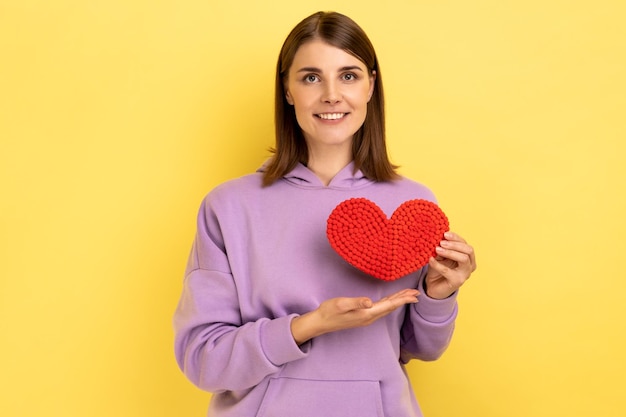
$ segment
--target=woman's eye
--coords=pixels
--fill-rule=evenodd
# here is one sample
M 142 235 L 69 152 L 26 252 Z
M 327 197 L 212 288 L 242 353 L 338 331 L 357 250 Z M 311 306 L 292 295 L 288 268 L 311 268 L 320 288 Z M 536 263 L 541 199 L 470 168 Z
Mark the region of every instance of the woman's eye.
M 317 80 L 318 82 L 318 77 L 316 75 L 310 74 L 311 75 L 306 75 L 304 79 L 306 83 L 315 83 Z
M 343 77 L 344 81 L 353 81 L 357 78 L 355 74 L 351 73 L 346 73 L 348 74 L 344 74 Z

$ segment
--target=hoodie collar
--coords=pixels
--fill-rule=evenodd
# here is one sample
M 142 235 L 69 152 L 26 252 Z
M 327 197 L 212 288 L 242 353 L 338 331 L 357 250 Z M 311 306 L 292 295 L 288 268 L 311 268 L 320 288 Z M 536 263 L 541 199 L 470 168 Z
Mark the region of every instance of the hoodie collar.
M 361 170 L 354 171 L 354 162 L 351 162 L 340 170 L 326 187 L 313 171 L 301 163 L 298 163 L 293 170 L 286 174 L 282 179 L 293 185 L 303 188 L 320 189 L 320 188 L 339 189 L 352 189 L 364 187 L 374 182 L 366 177 Z M 261 172 L 265 169 L 263 167 L 258 170 Z

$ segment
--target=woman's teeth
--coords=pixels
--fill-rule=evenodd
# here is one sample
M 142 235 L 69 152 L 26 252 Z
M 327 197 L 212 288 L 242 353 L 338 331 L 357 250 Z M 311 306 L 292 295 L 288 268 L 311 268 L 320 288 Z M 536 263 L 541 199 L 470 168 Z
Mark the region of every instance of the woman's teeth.
M 344 117 L 346 113 L 326 113 L 322 114 L 318 114 L 317 116 L 322 119 L 329 120 L 336 120 Z

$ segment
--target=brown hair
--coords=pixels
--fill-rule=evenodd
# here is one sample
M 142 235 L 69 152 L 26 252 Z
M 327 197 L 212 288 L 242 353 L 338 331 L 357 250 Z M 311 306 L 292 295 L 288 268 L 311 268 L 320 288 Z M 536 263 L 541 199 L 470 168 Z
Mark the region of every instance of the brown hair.
M 299 161 L 305 165 L 308 160 L 308 150 L 304 137 L 296 119 L 294 108 L 285 99 L 285 81 L 295 55 L 300 46 L 309 41 L 318 39 L 343 50 L 361 60 L 372 74 L 376 74 L 373 94 L 367 105 L 367 113 L 364 123 L 354 136 L 352 147 L 355 171 L 360 169 L 365 176 L 376 181 L 387 181 L 400 177 L 395 171 L 396 166 L 390 163 L 387 152 L 385 138 L 384 95 L 380 69 L 374 48 L 364 31 L 349 17 L 335 12 L 318 12 L 302 20 L 289 34 L 281 49 L 276 69 L 275 92 L 275 116 L 276 144 L 272 151 L 274 156 L 266 167 L 262 183 L 267 186 L 291 171 Z

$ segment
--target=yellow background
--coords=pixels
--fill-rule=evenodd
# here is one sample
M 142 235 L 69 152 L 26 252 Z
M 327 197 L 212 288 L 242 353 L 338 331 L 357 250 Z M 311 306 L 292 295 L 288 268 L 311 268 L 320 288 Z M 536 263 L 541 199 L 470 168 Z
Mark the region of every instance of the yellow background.
M 449 350 L 438 362 L 409 365 L 417 396 L 428 417 L 477 416 L 484 417 L 625 416 L 626 318 L 624 255 L 626 248 L 626 125 L 626 8 L 621 0 L 570 1 L 560 0 L 391 1 L 247 2 L 120 0 L 0 0 L 0 416 L 203 416 L 210 396 L 189 384 L 174 364 L 171 319 L 177 300 L 200 199 L 218 182 L 253 171 L 266 158 L 273 141 L 273 80 L 275 60 L 283 39 L 297 21 L 317 10 L 333 9 L 350 15 L 366 29 L 379 53 L 387 94 L 390 153 L 404 174 L 431 186 L 453 225 L 477 250 L 480 268 L 462 291 L 457 332 Z

